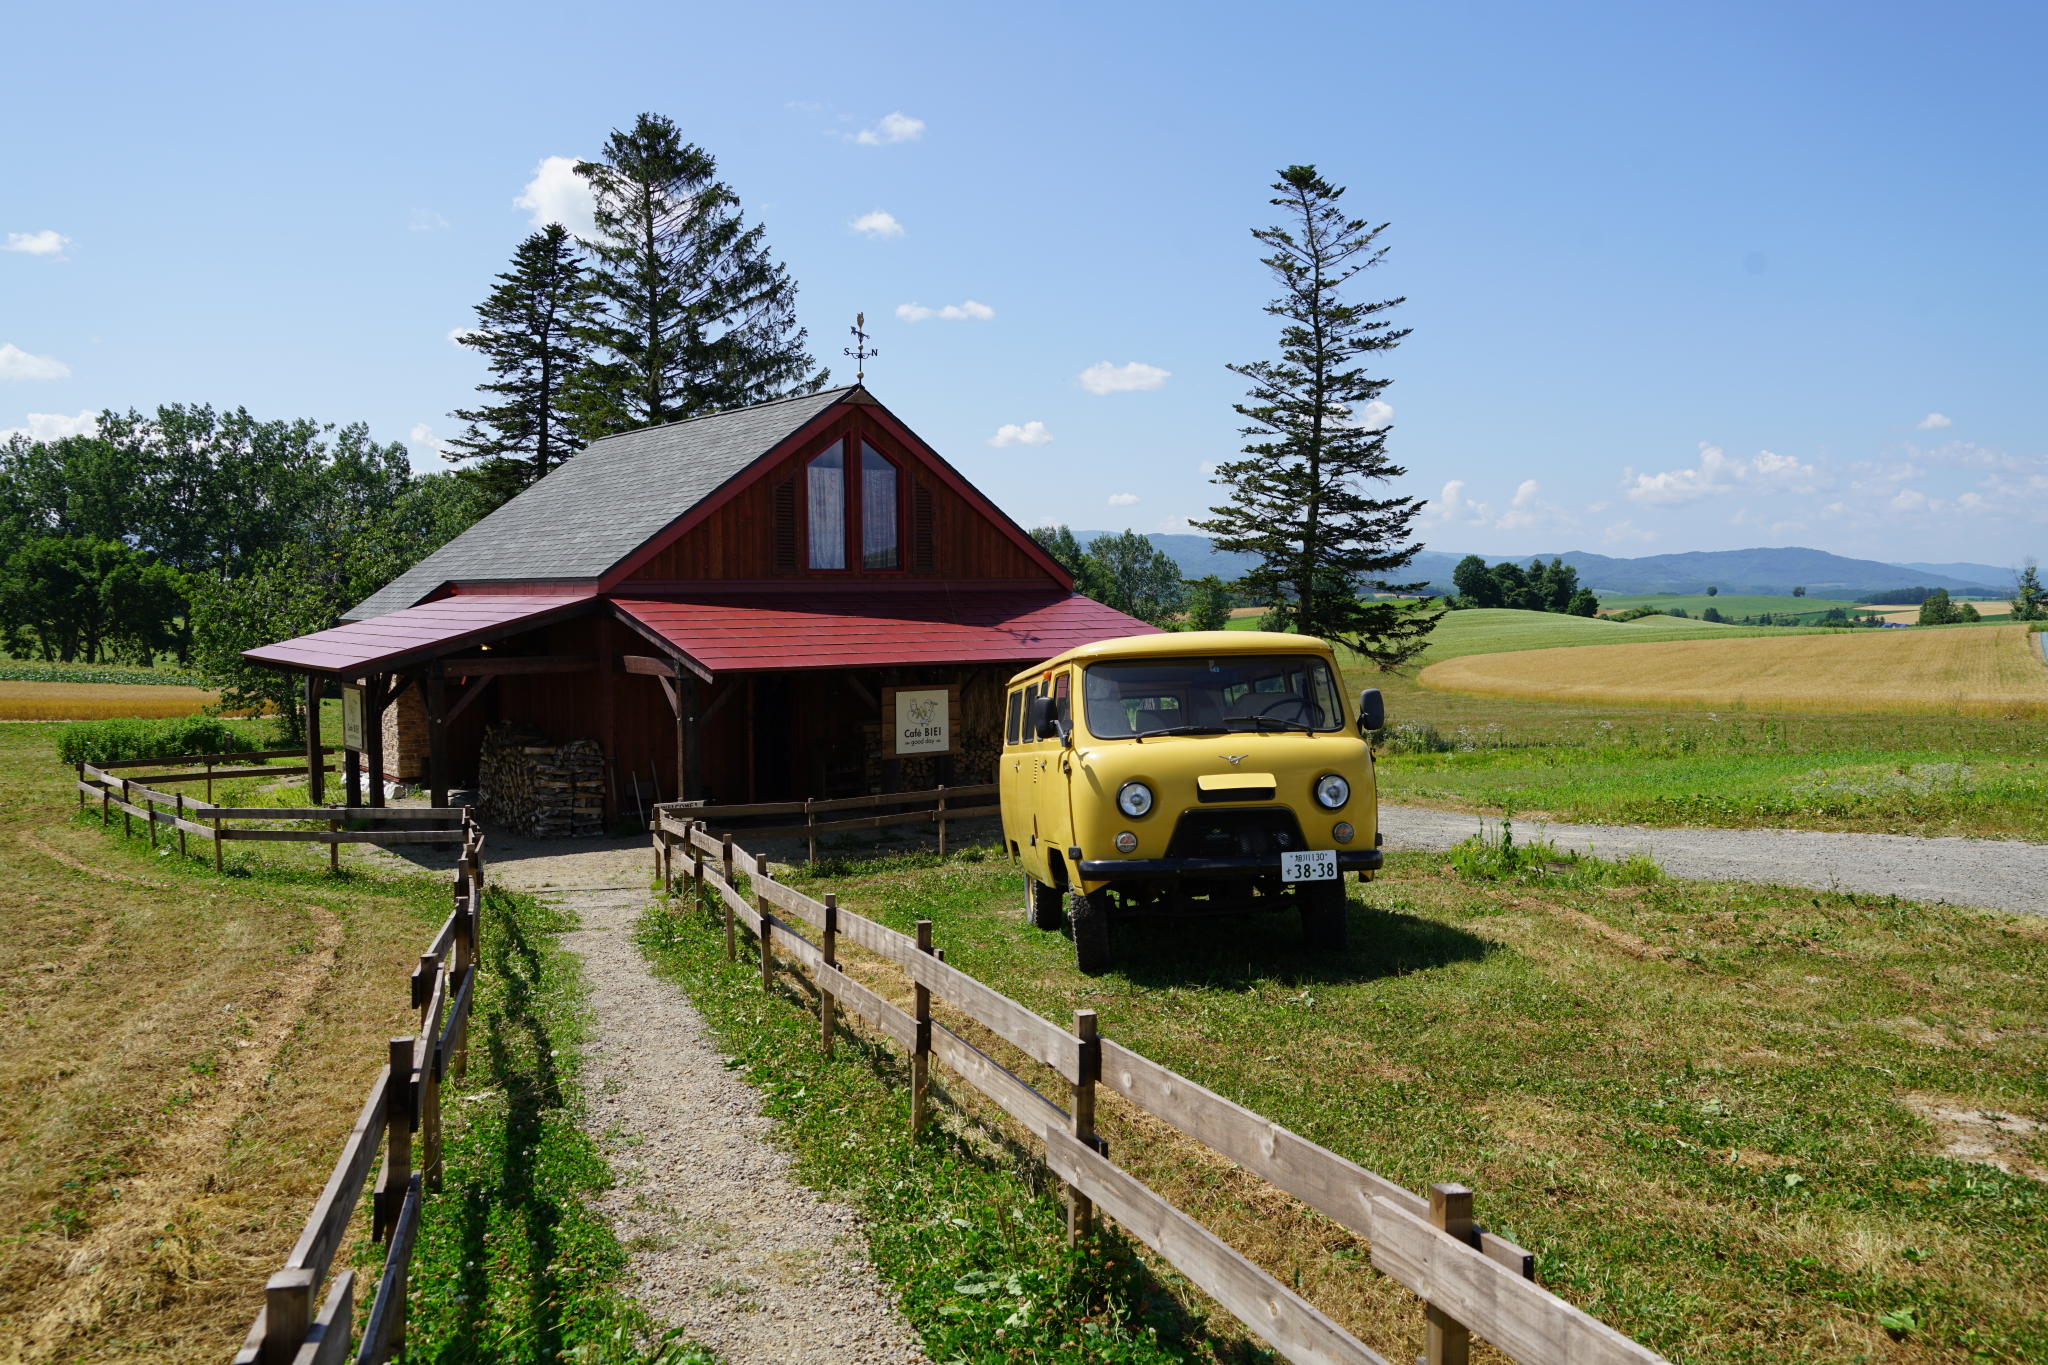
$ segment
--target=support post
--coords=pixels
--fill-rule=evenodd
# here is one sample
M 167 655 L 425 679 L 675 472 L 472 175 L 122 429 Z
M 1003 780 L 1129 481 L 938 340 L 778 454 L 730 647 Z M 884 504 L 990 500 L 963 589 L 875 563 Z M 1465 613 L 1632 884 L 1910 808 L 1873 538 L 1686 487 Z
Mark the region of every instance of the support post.
M 383 717 L 389 703 L 389 675 L 377 674 L 366 679 L 366 715 L 365 720 L 369 779 L 368 806 L 382 808 L 385 804 L 386 764 Z
M 675 670 L 675 681 L 678 699 L 677 720 L 678 752 L 678 800 L 702 800 L 702 738 L 699 718 L 702 711 L 701 699 L 703 686 L 697 677 L 678 663 Z
M 1425 1365 L 1469 1365 L 1470 1331 L 1433 1304 L 1425 1304 L 1426 1338 Z M 1434 1227 L 1465 1243 L 1474 1242 L 1472 1219 L 1472 1190 L 1461 1185 L 1445 1183 L 1430 1186 L 1430 1221 Z
M 272 1275 L 266 1285 L 265 1330 L 259 1353 L 260 1365 L 289 1365 L 299 1353 L 309 1333 L 313 1319 L 313 1300 L 318 1278 L 317 1272 L 310 1267 L 283 1269 Z
M 325 805 L 325 776 L 323 747 L 321 743 L 320 708 L 322 681 L 316 674 L 306 673 L 305 678 L 305 737 L 308 772 L 308 788 L 310 805 Z
M 387 1092 L 385 1158 L 373 1199 L 373 1241 L 383 1241 L 396 1222 L 409 1180 L 411 1167 L 411 1136 L 414 1126 L 412 1075 L 414 1067 L 415 1038 L 408 1036 L 389 1040 L 390 1083 Z
M 911 1056 L 912 1076 L 912 1135 L 920 1134 L 929 1120 L 929 1067 L 931 1044 L 930 992 L 923 984 L 914 986 L 915 1048 Z M 932 954 L 932 921 L 921 920 L 916 923 L 916 945 L 919 952 Z
M 938 789 L 939 793 L 936 810 L 937 832 L 937 847 L 938 857 L 943 861 L 946 855 L 947 845 L 947 832 L 945 784 L 939 784 Z
M 824 962 L 829 966 L 837 968 L 836 943 L 838 931 L 838 917 L 835 893 L 826 893 L 824 899 L 824 924 L 821 937 L 821 950 Z M 824 1056 L 829 1059 L 833 1056 L 836 1021 L 836 998 L 831 992 L 820 990 L 820 1005 L 821 1048 Z
M 598 618 L 599 641 L 597 657 L 599 668 L 599 742 L 603 753 L 605 780 L 602 791 L 604 822 L 607 827 L 623 815 L 618 797 L 614 765 L 617 757 L 616 684 L 614 671 L 617 661 L 612 649 L 612 626 L 609 618 Z
M 770 922 L 771 904 L 761 893 L 760 882 L 769 878 L 767 856 L 756 853 L 753 873 L 756 911 L 762 916 L 758 938 L 763 992 L 773 992 L 774 962 L 771 943 L 772 932 Z
M 1071 1085 L 1071 1135 L 1092 1148 L 1097 1145 L 1095 1126 L 1095 1088 L 1100 1068 L 1100 1046 L 1097 1035 L 1098 1017 L 1094 1009 L 1079 1009 L 1074 1012 L 1074 1032 L 1081 1041 L 1081 1078 Z M 1078 1187 L 1068 1186 L 1068 1240 L 1071 1245 L 1092 1235 L 1093 1203 Z
M 344 749 L 344 805 L 355 809 L 362 806 L 362 764 L 360 752 L 355 748 Z
M 447 807 L 449 780 L 447 750 L 445 676 L 441 661 L 435 660 L 430 663 L 427 674 L 426 703 L 429 737 L 429 760 L 430 804 L 437 809 Z

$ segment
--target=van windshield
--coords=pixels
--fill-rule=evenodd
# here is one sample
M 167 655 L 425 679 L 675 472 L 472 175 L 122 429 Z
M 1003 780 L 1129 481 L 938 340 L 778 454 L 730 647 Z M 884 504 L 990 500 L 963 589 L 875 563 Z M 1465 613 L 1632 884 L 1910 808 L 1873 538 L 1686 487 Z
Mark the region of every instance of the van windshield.
M 1086 668 L 1083 692 L 1087 732 L 1099 739 L 1135 738 L 1158 732 L 1192 729 L 1219 732 L 1303 729 L 1325 731 L 1338 729 L 1343 717 L 1328 661 L 1314 656 L 1244 655 L 1212 658 L 1158 659 L 1096 663 Z

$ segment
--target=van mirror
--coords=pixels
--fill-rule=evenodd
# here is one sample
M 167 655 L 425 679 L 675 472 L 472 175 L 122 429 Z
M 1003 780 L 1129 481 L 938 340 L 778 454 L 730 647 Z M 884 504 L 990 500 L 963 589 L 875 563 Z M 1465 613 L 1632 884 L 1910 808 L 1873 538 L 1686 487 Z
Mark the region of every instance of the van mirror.
M 1062 738 L 1058 714 L 1058 701 L 1050 695 L 1033 698 L 1030 704 L 1033 736 L 1038 740 Z
M 1384 701 L 1381 691 L 1375 688 L 1367 688 L 1361 692 L 1358 709 L 1359 725 L 1362 732 L 1380 731 L 1385 725 L 1385 712 Z

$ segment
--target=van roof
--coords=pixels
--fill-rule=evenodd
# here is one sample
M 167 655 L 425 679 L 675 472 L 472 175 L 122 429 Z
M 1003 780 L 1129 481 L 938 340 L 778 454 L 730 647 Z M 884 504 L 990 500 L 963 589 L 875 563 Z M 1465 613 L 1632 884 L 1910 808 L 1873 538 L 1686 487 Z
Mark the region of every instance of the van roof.
M 1083 663 L 1110 658 L 1147 658 L 1152 657 L 1319 653 L 1335 661 L 1331 646 L 1320 638 L 1288 633 L 1228 630 L 1199 632 L 1169 632 L 1121 637 L 1093 642 L 1072 649 L 1013 675 L 1009 685 L 1024 683 L 1050 669 L 1070 663 Z

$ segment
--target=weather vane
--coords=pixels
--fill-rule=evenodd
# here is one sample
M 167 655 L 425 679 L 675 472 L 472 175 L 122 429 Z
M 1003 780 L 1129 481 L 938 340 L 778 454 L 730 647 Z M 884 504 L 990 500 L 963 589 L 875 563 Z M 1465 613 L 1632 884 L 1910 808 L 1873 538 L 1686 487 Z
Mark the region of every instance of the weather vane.
M 864 330 L 864 311 L 856 314 L 856 325 L 850 330 L 856 339 L 856 347 L 845 349 L 843 353 L 856 360 L 857 370 L 857 383 L 864 383 L 864 363 L 866 359 L 878 357 L 878 351 L 867 346 L 868 337 Z

